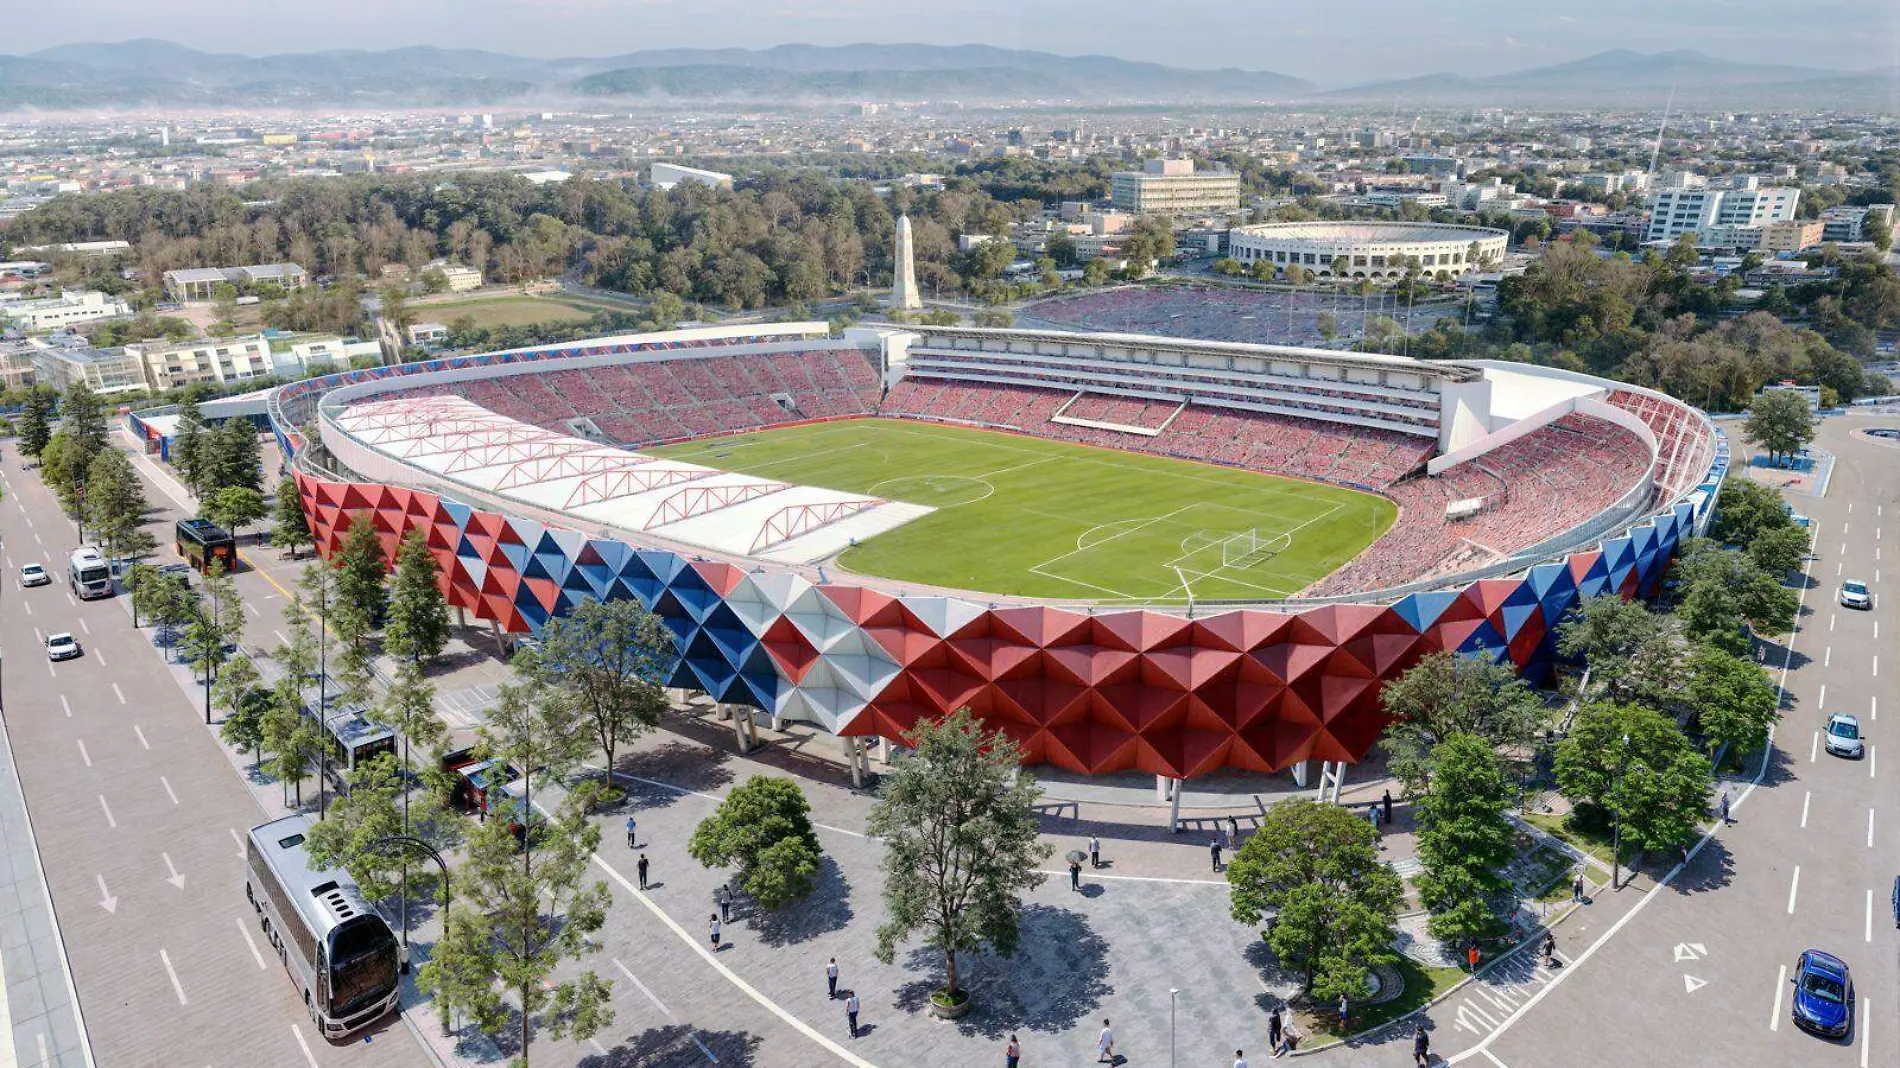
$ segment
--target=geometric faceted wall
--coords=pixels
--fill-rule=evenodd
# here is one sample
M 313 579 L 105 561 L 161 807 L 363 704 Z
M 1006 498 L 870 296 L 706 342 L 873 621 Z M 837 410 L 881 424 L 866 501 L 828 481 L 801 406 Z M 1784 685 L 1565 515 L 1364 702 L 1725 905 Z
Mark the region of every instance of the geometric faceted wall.
M 296 480 L 320 550 L 327 558 L 357 517 L 375 524 L 389 558 L 408 529 L 422 528 L 439 562 L 449 602 L 514 632 L 531 632 L 584 599 L 634 598 L 663 618 L 678 642 L 670 682 L 840 734 L 903 739 L 917 721 L 965 706 L 1024 746 L 1029 760 L 1093 774 L 1130 769 L 1183 778 L 1225 768 L 1275 772 L 1307 759 L 1361 760 L 1387 724 L 1377 698 L 1382 684 L 1429 652 L 1447 650 L 1509 662 L 1532 678 L 1547 674 L 1555 658 L 1553 628 L 1584 597 L 1652 595 L 1678 543 L 1696 528 L 1723 473 L 1720 465 L 1695 497 L 1594 549 L 1533 568 L 1521 578 L 1479 580 L 1461 589 L 1413 594 L 1391 605 L 1328 605 L 1287 612 L 1236 610 L 1189 617 L 1145 610 L 1083 611 L 1045 607 L 1001 607 L 944 596 L 898 596 L 846 583 L 814 584 L 794 574 L 698 560 L 468 507 L 433 494 L 391 486 L 324 481 L 299 472 Z

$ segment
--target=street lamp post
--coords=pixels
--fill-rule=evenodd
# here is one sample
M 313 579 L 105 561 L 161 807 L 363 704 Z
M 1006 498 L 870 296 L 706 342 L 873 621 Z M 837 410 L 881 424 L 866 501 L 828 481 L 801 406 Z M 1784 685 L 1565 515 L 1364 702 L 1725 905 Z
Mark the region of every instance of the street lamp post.
M 1629 736 L 1626 732 L 1622 737 L 1622 747 L 1621 758 L 1618 763 L 1612 790 L 1613 846 L 1611 891 L 1620 890 L 1620 833 L 1622 818 L 1621 807 L 1622 803 L 1621 790 L 1628 757 Z
M 408 850 L 421 852 L 436 863 L 441 871 L 443 883 L 442 903 L 444 928 L 446 932 L 447 916 L 451 898 L 449 870 L 444 859 L 437 850 L 419 838 L 407 834 L 387 836 L 376 840 L 369 848 L 382 851 L 392 846 L 403 846 Z M 400 969 L 406 975 L 409 971 L 409 929 L 405 894 L 402 901 L 401 937 L 402 943 L 402 957 Z M 446 1034 L 447 1019 L 445 1014 L 443 1022 Z
M 1176 988 L 1170 988 L 1170 1042 L 1169 1046 L 1170 1054 L 1170 1068 L 1175 1068 L 1176 1058 L 1175 1030 L 1176 1010 L 1176 999 L 1180 991 Z

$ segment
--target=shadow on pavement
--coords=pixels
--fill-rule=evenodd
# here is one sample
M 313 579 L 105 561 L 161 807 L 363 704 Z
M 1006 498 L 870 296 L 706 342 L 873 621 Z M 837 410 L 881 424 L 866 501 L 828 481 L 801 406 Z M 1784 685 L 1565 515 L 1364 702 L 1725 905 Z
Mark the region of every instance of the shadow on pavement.
M 620 1039 L 605 1055 L 590 1055 L 577 1062 L 579 1068 L 699 1068 L 708 1064 L 710 1059 L 722 1067 L 748 1068 L 755 1064 L 761 1038 L 750 1033 L 735 1031 L 695 1031 L 683 1025 L 673 1024 L 649 1029 Z M 596 1038 L 605 1046 L 611 1040 L 604 1033 Z
M 986 953 L 959 956 L 960 982 L 975 1004 L 971 1014 L 954 1023 L 964 1034 L 999 1039 L 1014 1031 L 1060 1033 L 1097 1014 L 1104 1000 L 1115 992 L 1108 980 L 1108 943 L 1095 932 L 1081 913 L 1044 904 L 1032 904 L 1022 911 L 1020 945 L 1016 956 L 1008 958 Z M 914 1014 L 926 1012 L 929 995 L 942 985 L 942 955 L 922 946 L 907 955 L 906 968 L 925 975 L 897 989 L 893 999 L 897 1009 Z
M 768 946 L 795 945 L 820 935 L 844 929 L 855 916 L 850 904 L 851 888 L 838 863 L 829 856 L 822 856 L 813 892 L 803 900 L 787 904 L 775 910 L 758 909 L 748 903 L 753 928 L 761 943 Z

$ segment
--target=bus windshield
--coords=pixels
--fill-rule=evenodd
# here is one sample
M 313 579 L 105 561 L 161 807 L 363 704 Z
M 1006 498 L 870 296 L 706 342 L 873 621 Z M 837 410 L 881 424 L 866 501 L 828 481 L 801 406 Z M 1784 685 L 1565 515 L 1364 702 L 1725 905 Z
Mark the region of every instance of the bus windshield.
M 83 584 L 90 585 L 106 583 L 110 577 L 110 570 L 105 565 L 95 565 L 81 568 L 78 573 L 76 580 Z
M 397 943 L 385 924 L 377 923 L 351 923 L 338 930 L 333 937 L 332 1005 L 329 1013 L 336 1017 L 347 1017 L 387 996 L 397 983 Z

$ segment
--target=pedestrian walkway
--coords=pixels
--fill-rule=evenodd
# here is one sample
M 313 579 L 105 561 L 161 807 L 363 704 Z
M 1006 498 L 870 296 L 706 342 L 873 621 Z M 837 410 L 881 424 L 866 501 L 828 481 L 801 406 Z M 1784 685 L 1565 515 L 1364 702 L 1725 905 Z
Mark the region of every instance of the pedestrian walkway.
M 93 1068 L 92 1054 L 85 1041 L 83 1024 L 58 925 L 43 872 L 5 728 L 4 716 L 0 716 L 0 851 L 6 863 L 0 869 L 0 1009 L 0 1025 L 7 1037 L 7 1045 L 0 1048 L 0 1064 L 25 1068 Z

